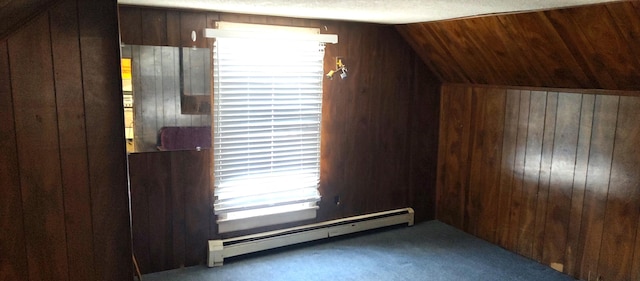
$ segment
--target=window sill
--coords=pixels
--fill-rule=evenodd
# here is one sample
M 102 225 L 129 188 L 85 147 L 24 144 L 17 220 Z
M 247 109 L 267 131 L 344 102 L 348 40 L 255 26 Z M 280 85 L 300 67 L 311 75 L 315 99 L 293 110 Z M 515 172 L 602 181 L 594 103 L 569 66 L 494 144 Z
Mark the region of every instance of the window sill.
M 311 219 L 317 218 L 316 217 L 318 206 L 282 213 L 271 214 L 240 219 L 226 220 L 218 220 L 218 233 L 223 233 L 260 227 L 265 226 L 280 224 Z

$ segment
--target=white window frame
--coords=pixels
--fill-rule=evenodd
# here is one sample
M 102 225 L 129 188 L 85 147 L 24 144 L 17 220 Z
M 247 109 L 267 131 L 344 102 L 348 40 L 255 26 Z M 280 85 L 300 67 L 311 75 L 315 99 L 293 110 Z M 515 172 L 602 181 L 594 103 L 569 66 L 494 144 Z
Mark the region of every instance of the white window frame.
M 276 27 L 272 26 L 218 22 L 217 29 L 205 29 L 205 37 L 216 37 L 216 44 L 232 44 L 237 41 L 257 40 L 261 43 L 244 43 L 226 48 L 232 54 L 248 45 L 259 49 L 246 49 L 244 54 L 254 61 L 271 61 L 271 69 L 262 65 L 246 67 L 250 64 L 242 62 L 245 56 L 239 56 L 228 64 L 224 59 L 218 64 L 219 55 L 229 57 L 234 55 L 220 54 L 217 45 L 213 47 L 214 65 L 214 99 L 212 111 L 214 118 L 213 131 L 215 212 L 217 216 L 218 232 L 222 233 L 315 218 L 320 196 L 318 189 L 320 170 L 320 132 L 323 70 L 324 42 L 337 42 L 337 35 L 319 34 L 319 28 Z M 258 90 L 251 88 L 237 90 L 238 81 L 256 79 L 261 82 L 263 76 L 269 76 L 273 79 L 284 77 L 303 88 L 292 91 L 288 89 L 278 92 L 278 87 L 290 87 L 288 83 L 275 83 L 270 106 L 274 108 L 272 115 L 274 119 L 265 121 L 264 108 L 264 84 Z M 315 44 L 319 62 L 311 62 L 316 64 L 315 74 L 293 78 L 287 72 L 296 73 L 297 70 L 287 70 L 288 65 L 295 67 L 296 47 L 282 53 L 282 49 L 301 43 L 298 49 L 309 48 L 310 44 Z M 241 145 L 230 145 L 227 139 L 238 140 L 238 132 L 254 135 L 249 129 L 258 128 L 264 132 L 270 129 L 263 126 L 265 122 L 272 124 L 271 134 L 277 134 L 276 140 L 271 146 L 272 151 L 267 152 L 260 150 L 267 146 L 262 141 L 255 149 L 253 140 Z M 278 108 L 278 104 L 294 101 L 289 96 L 302 96 L 297 100 L 301 114 L 290 128 L 279 122 L 294 120 L 289 117 L 283 118 L 282 113 L 290 114 L 288 107 Z M 282 146 L 283 127 L 291 137 L 317 135 L 316 142 L 310 145 L 300 138 L 299 148 L 290 154 L 292 145 Z M 260 114 L 261 121 L 251 121 L 251 117 L 236 117 L 235 112 L 241 112 L 244 105 L 248 108 L 245 112 L 250 115 Z M 283 163 L 290 167 L 284 179 L 276 169 Z M 226 78 L 224 73 L 230 73 L 235 71 L 248 77 Z M 246 104 L 237 103 L 238 92 L 244 95 L 246 90 Z M 273 46 L 283 44 L 275 50 L 262 50 L 267 46 Z M 246 166 L 246 175 L 235 173 L 245 168 L 236 163 Z M 292 166 L 288 161 L 297 161 L 299 167 Z M 264 172 L 264 165 L 271 165 L 270 171 Z M 228 118 L 227 112 L 235 113 L 233 119 Z M 300 54 L 301 60 L 309 60 L 305 55 Z M 231 106 L 237 106 L 237 111 L 230 111 Z M 237 123 L 242 124 L 247 127 L 235 127 Z M 270 161 L 265 153 L 273 155 Z M 313 115 L 312 111 L 317 111 L 317 119 Z M 245 159 L 243 155 L 255 155 Z M 300 130 L 290 134 L 289 130 Z M 270 191 L 258 196 L 266 189 Z M 307 164 L 309 159 L 315 163 Z

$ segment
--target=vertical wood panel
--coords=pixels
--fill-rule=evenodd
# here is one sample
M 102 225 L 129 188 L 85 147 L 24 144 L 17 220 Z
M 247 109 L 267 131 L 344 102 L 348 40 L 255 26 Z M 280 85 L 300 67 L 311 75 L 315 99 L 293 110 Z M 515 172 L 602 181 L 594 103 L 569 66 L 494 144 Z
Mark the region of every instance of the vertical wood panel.
M 520 99 L 518 121 L 518 127 L 515 152 L 515 159 L 513 169 L 512 187 L 511 198 L 512 206 L 510 210 L 509 237 L 507 248 L 513 251 L 517 251 L 518 243 L 520 219 L 524 207 L 523 198 L 523 180 L 525 169 L 525 156 L 529 118 L 531 98 L 531 91 L 520 91 Z
M 595 95 L 582 95 L 582 99 L 580 113 L 580 122 L 578 138 L 578 142 L 576 150 L 576 165 L 574 171 L 571 199 L 571 207 L 569 215 L 569 220 L 567 238 L 567 245 L 565 253 L 565 272 L 576 277 L 577 259 L 579 244 L 579 238 L 582 226 L 583 207 L 589 158 L 589 152 L 591 144 L 591 139 L 595 101 Z
M 142 17 L 140 8 L 134 7 L 120 7 L 119 10 L 119 21 L 121 41 L 126 44 L 131 45 L 141 45 L 143 41 L 142 39 L 143 35 L 142 30 Z
M 543 244 L 545 232 L 545 223 L 546 219 L 547 203 L 549 195 L 550 175 L 551 165 L 553 154 L 556 122 L 558 107 L 558 93 L 554 92 L 548 92 L 545 113 L 544 129 L 543 136 L 540 166 L 540 172 L 538 182 L 539 187 L 536 200 L 533 239 L 532 258 L 538 261 L 542 261 L 543 251 Z
M 147 45 L 162 46 L 167 45 L 167 31 L 166 33 L 167 19 L 166 14 L 164 11 L 152 9 L 143 9 L 141 12 L 142 32 L 142 45 Z
M 598 95 L 520 90 L 511 90 L 507 87 L 448 85 L 442 87 L 440 151 L 438 173 L 437 219 L 448 223 L 465 215 L 467 223 L 455 226 L 528 257 L 538 260 L 558 270 L 584 280 L 634 280 L 640 273 L 638 265 L 640 209 L 640 181 L 637 176 L 638 156 L 637 144 L 639 135 L 636 113 L 640 99 L 632 96 Z M 504 120 L 488 124 L 486 106 L 493 101 L 492 91 L 506 92 Z M 450 152 L 460 150 L 451 137 L 451 128 L 461 128 L 466 125 L 471 127 L 465 139 L 473 144 L 469 151 L 471 158 Z M 454 95 L 473 91 L 471 115 L 466 124 L 457 124 L 455 120 L 462 114 L 455 103 L 463 103 L 463 98 Z M 485 141 L 497 134 L 501 152 L 499 173 L 492 177 L 494 155 Z M 465 189 L 457 183 L 468 181 L 468 191 L 463 199 L 446 200 L 443 195 L 457 194 Z M 466 212 L 462 216 L 458 210 L 466 206 Z M 460 170 L 469 170 L 467 174 L 458 175 Z M 496 207 L 483 205 L 491 201 Z
M 211 182 L 210 151 L 202 150 L 204 151 L 185 151 L 184 155 L 186 159 L 197 159 L 197 161 L 190 161 L 180 160 L 177 162 L 182 164 L 180 173 L 186 175 L 183 182 L 185 201 L 193 207 L 185 208 L 185 230 L 186 228 L 185 263 L 186 266 L 203 264 L 204 260 L 202 258 L 206 252 L 210 226 L 209 221 L 210 215 L 212 211 L 211 207 L 213 204 L 211 200 L 213 196 Z
M 473 139 L 470 174 L 469 191 L 469 197 L 466 210 L 471 214 L 468 231 L 488 241 L 495 241 L 497 206 L 498 182 L 499 182 L 504 121 L 505 91 L 497 89 L 482 90 L 484 91 L 475 90 L 475 95 L 480 97 L 478 103 L 474 103 L 478 108 L 472 122 L 475 122 L 473 132 L 479 136 Z
M 28 273 L 27 256 L 25 247 L 22 202 L 17 150 L 16 131 L 14 120 L 14 111 L 11 90 L 11 82 L 7 41 L 0 41 L 0 77 L 7 83 L 0 83 L 0 102 L 4 107 L 0 112 L 0 119 L 5 121 L 0 122 L 0 135 L 7 136 L 0 138 L 0 160 L 0 204 L 0 251 L 0 280 L 28 280 Z
M 185 175 L 183 168 L 182 170 L 183 161 L 191 161 L 191 159 L 186 159 L 182 157 L 182 153 L 175 152 L 171 152 L 168 159 L 171 163 L 171 170 L 169 172 L 171 176 L 170 188 L 171 200 L 171 214 L 172 219 L 170 228 L 172 237 L 171 248 L 172 253 L 171 268 L 177 268 L 184 267 L 186 263 L 185 259 L 186 255 L 186 241 L 187 237 L 185 219 L 185 211 L 187 207 L 192 206 L 190 202 L 185 202 L 186 196 L 182 177 L 191 175 Z M 206 163 L 206 167 L 210 167 L 210 163 Z M 201 161 L 196 161 L 199 163 L 204 163 Z M 202 156 L 202 154 L 198 154 L 198 156 Z
M 29 280 L 65 280 L 69 279 L 64 214 L 60 160 L 57 117 L 51 56 L 51 45 L 49 31 L 49 17 L 45 14 L 9 39 L 8 46 L 10 58 L 13 98 L 15 113 L 17 147 L 24 214 L 25 237 L 29 262 Z
M 75 1 L 66 1 L 51 10 L 51 32 L 56 98 L 60 147 L 62 182 L 64 189 L 64 204 L 67 241 L 73 241 L 68 244 L 68 256 L 69 264 L 73 265 L 74 269 L 69 271 L 69 280 L 91 280 L 95 278 L 92 219 L 91 214 L 91 192 L 89 184 L 86 135 L 84 103 L 80 54 L 80 48 L 78 38 L 78 21 L 77 14 L 68 12 L 78 10 Z
M 497 232 L 496 243 L 501 246 L 507 248 L 509 247 L 509 232 L 511 201 L 512 190 L 511 187 L 513 183 L 514 175 L 514 170 L 516 150 L 516 144 L 518 129 L 518 119 L 520 107 L 520 91 L 512 90 L 506 90 L 506 94 L 504 124 L 501 157 L 502 155 L 500 174 L 500 179 L 497 204 L 498 212 L 496 218 L 496 224 Z
M 580 112 L 582 96 L 577 94 L 560 93 L 558 100 L 554 143 L 553 150 L 553 159 L 550 169 L 548 204 L 546 208 L 546 216 L 543 240 L 543 248 L 542 261 L 546 264 L 556 263 L 564 265 L 564 253 L 566 248 L 567 230 L 570 212 L 572 187 L 574 176 L 578 138 L 580 126 Z
M 166 16 L 166 24 L 167 44 L 168 46 L 181 47 L 180 20 L 180 12 L 173 10 L 165 10 Z
M 444 155 L 442 167 L 447 167 L 439 171 L 440 187 L 453 187 L 438 190 L 437 194 L 438 198 L 438 215 L 439 219 L 458 228 L 462 228 L 464 224 L 465 189 L 467 188 L 468 169 L 466 165 L 468 157 L 469 141 L 469 126 L 471 115 L 471 92 L 462 87 L 458 87 L 447 93 L 442 95 L 442 114 L 448 119 L 448 123 L 442 125 L 440 141 L 447 144 L 445 151 L 439 151 Z
M 621 97 L 618 115 L 623 117 L 618 119 L 615 135 L 615 148 L 613 152 L 613 159 L 603 227 L 602 242 L 599 259 L 598 271 L 604 280 L 633 280 L 631 276 L 631 269 L 639 264 L 633 264 L 634 254 L 634 245 L 636 241 L 636 231 L 638 227 L 638 210 L 640 210 L 640 174 L 637 173 L 640 166 L 640 150 L 637 146 L 640 142 L 640 127 L 637 122 L 640 118 L 640 97 Z
M 151 175 L 146 170 L 157 162 L 147 160 L 151 157 L 149 153 L 133 153 L 128 156 L 128 162 L 130 178 L 131 210 L 132 240 L 133 253 L 137 261 L 139 268 L 142 273 L 146 273 L 151 272 L 150 237 L 149 213 L 152 206 L 149 202 L 147 189 L 150 181 L 148 178 Z
M 547 92 L 532 91 L 526 144 L 524 170 L 522 190 L 522 211 L 520 215 L 518 235 L 518 247 L 517 252 L 526 256 L 531 256 L 532 252 L 536 205 L 539 188 L 539 182 L 541 155 L 543 136 L 545 126 L 544 121 L 547 97 Z
M 97 280 L 126 280 L 133 276 L 131 257 L 131 233 L 129 211 L 129 198 L 127 182 L 125 146 L 124 140 L 124 119 L 122 106 L 120 64 L 120 45 L 118 41 L 118 26 L 114 24 L 117 20 L 117 7 L 115 1 L 86 2 L 79 1 L 78 5 L 83 87 L 85 95 L 86 132 L 87 136 L 89 181 L 91 187 L 94 253 Z
M 615 127 L 618 109 L 619 97 L 611 96 L 596 96 L 593 125 L 585 191 L 581 233 L 580 232 L 579 247 L 577 261 L 579 265 L 578 278 L 585 279 L 597 273 L 597 268 L 599 260 L 599 253 L 602 241 L 603 224 L 608 190 L 614 141 Z
M 170 173 L 172 165 L 170 155 L 163 153 L 147 153 L 146 173 L 153 175 L 150 182 L 147 182 L 146 190 L 150 208 L 148 213 L 149 237 L 149 256 L 152 257 L 150 263 L 150 272 L 155 272 L 172 269 L 171 265 L 173 258 L 172 247 L 173 249 L 172 228 L 172 201 L 171 192 L 172 174 Z

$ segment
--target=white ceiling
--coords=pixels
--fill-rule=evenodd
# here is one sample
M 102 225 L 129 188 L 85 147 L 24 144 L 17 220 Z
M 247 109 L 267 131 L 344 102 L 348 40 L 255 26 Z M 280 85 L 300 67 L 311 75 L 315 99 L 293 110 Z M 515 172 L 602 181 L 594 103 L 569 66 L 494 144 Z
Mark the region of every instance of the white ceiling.
M 119 4 L 195 9 L 224 12 L 319 19 L 331 19 L 392 24 L 414 23 L 498 13 L 539 10 L 582 5 L 604 2 L 613 2 L 617 0 L 304 0 L 300 1 L 282 0 L 118 0 Z

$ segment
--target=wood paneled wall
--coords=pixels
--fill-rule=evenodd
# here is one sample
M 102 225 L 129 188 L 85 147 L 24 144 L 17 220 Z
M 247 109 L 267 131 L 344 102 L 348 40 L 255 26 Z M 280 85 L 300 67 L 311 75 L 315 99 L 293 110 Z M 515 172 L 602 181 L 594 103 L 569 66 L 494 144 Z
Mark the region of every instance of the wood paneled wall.
M 0 280 L 129 280 L 132 276 L 128 196 L 125 155 L 122 101 L 119 68 L 119 51 L 116 1 L 95 1 L 91 2 L 67 0 L 58 3 L 42 13 L 0 42 L 0 119 L 0 152 Z
M 472 18 L 467 19 L 403 25 L 396 27 L 443 82 L 498 85 L 625 90 L 636 90 L 640 89 L 640 43 L 637 39 L 640 33 L 640 1 L 622 1 L 612 3 L 546 11 Z
M 640 141 L 640 130 L 636 122 L 640 117 L 640 92 L 627 96 L 574 93 L 447 84 L 442 88 L 437 191 L 437 219 L 583 280 L 638 280 L 640 276 L 640 241 L 638 220 L 640 212 L 640 151 L 637 146 Z
M 316 221 L 321 221 L 410 206 L 415 208 L 418 221 L 433 218 L 435 210 L 435 191 L 440 83 L 392 26 L 338 22 L 329 22 L 246 15 L 202 13 L 199 17 L 219 18 L 230 21 L 255 23 L 321 27 L 323 32 L 338 34 L 340 43 L 326 46 L 325 69 L 335 68 L 335 56 L 342 56 L 349 70 L 349 76 L 345 79 L 324 80 L 321 158 L 320 207 Z M 148 263 L 162 266 L 149 266 L 150 270 L 178 266 L 183 255 L 179 252 L 167 260 L 161 255 L 163 260 L 153 260 Z M 127 13 L 144 14 L 146 9 L 141 8 L 121 7 L 121 22 L 137 22 L 131 19 L 125 19 Z M 206 208 L 210 212 L 211 205 L 200 198 L 193 198 L 201 201 L 196 202 L 184 201 L 185 210 L 193 208 Z M 126 33 L 139 34 L 140 30 L 128 30 L 132 25 L 122 25 L 123 41 Z M 209 186 L 200 186 L 197 194 L 211 197 Z M 158 176 L 166 182 L 170 178 L 161 172 L 149 172 L 145 177 Z M 196 250 L 201 264 L 205 262 L 204 249 Z M 171 14 L 181 14 L 185 12 L 166 10 L 163 18 L 169 18 Z M 173 26 L 164 28 L 145 27 L 153 30 L 175 30 L 180 28 Z M 220 237 L 213 226 L 210 231 L 211 238 Z M 161 206 L 168 206 L 163 196 L 159 198 Z M 134 249 L 138 239 L 152 241 L 147 238 L 134 237 Z M 267 227 L 255 231 L 273 230 L 277 227 Z M 149 206 L 156 206 L 156 201 L 150 199 Z M 133 211 L 135 229 L 136 208 L 135 203 Z M 137 201 L 136 194 L 132 192 L 132 201 Z M 158 247 L 149 251 L 164 251 Z M 152 165 L 155 161 L 150 161 L 143 165 Z M 174 213 L 174 209 L 160 212 Z M 153 245 L 146 242 L 137 242 L 145 245 Z M 138 176 L 132 171 L 131 178 Z M 340 205 L 334 201 L 339 198 Z
M 203 56 L 209 49 L 202 48 L 194 51 L 190 48 L 184 48 L 183 54 L 185 70 L 181 75 L 180 71 L 181 57 L 179 47 L 126 45 L 122 49 L 122 57 L 132 58 L 132 72 L 134 107 L 134 147 L 136 152 L 151 151 L 157 150 L 158 133 L 161 128 L 167 126 L 211 126 L 211 116 L 202 114 L 183 114 L 181 104 L 181 88 L 188 92 L 204 94 L 208 93 L 210 80 L 205 78 L 204 67 L 209 68 L 209 58 Z M 194 69 L 199 69 L 200 79 L 192 77 L 191 57 L 193 57 Z M 198 68 L 194 65 L 199 62 Z M 179 80 L 184 77 L 184 82 Z M 206 96 L 207 101 L 211 98 Z
M 211 159 L 211 152 L 207 150 L 197 151 L 185 151 L 133 153 L 128 156 L 130 171 L 133 247 L 141 272 L 147 273 L 206 263 L 207 240 L 218 235 L 212 210 Z

